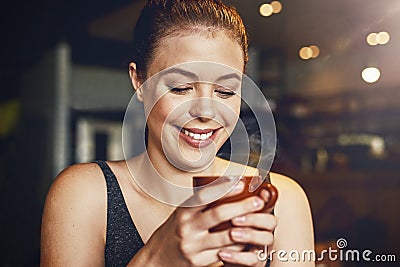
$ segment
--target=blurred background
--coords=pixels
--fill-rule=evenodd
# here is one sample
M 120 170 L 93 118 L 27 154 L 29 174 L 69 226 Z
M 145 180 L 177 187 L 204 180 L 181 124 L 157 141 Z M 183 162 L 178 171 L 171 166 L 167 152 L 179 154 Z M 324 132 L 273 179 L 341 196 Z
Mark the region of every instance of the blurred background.
M 269 101 L 276 119 L 278 139 L 277 155 L 272 170 L 292 177 L 301 184 L 308 195 L 313 213 L 316 244 L 319 250 L 335 245 L 338 238 L 345 238 L 348 243 L 347 248 L 370 249 L 375 253 L 400 255 L 400 215 L 398 206 L 400 195 L 400 1 L 345 0 L 325 1 L 316 0 L 276 1 L 248 0 L 224 1 L 237 7 L 250 33 L 251 57 L 247 72 L 259 86 Z M 131 54 L 131 33 L 144 1 L 67 0 L 49 1 L 23 1 L 3 3 L 1 16 L 2 36 L 0 115 L 0 266 L 39 266 L 40 228 L 41 214 L 47 190 L 57 173 L 70 164 L 98 159 L 122 159 L 121 142 L 121 124 L 125 109 L 133 93 L 127 72 Z M 399 266 L 387 263 L 341 262 L 320 262 L 318 266 Z

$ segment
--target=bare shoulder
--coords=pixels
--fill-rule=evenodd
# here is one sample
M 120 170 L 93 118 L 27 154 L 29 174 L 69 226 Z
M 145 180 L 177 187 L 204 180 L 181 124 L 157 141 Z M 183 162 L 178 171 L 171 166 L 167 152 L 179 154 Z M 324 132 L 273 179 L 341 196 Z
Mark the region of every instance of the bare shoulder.
M 104 197 L 105 187 L 105 181 L 101 170 L 97 164 L 93 163 L 82 163 L 80 164 L 72 165 L 61 172 L 56 178 L 50 188 L 48 193 L 48 197 L 51 201 L 56 199 L 61 201 L 64 200 L 69 200 L 69 197 L 75 203 L 74 199 L 86 198 L 88 202 L 95 202 L 99 198 Z
M 277 188 L 278 192 L 278 199 L 275 208 L 277 216 L 281 217 L 292 216 L 296 215 L 299 216 L 311 217 L 310 215 L 311 213 L 308 198 L 305 192 L 299 183 L 298 183 L 293 179 L 284 175 L 275 173 L 270 173 L 271 183 Z
M 270 175 L 271 182 L 278 190 L 282 200 L 284 201 L 286 200 L 291 202 L 294 201 L 306 201 L 307 197 L 301 185 L 291 178 L 281 174 L 271 172 Z
M 279 193 L 278 199 L 275 208 L 275 216 L 277 221 L 277 225 L 275 231 L 275 237 L 273 249 L 277 251 L 281 250 L 288 251 L 294 250 L 301 251 L 313 250 L 314 246 L 314 241 L 312 217 L 308 199 L 302 187 L 294 180 L 281 174 L 271 173 L 271 182 L 277 189 Z M 275 263 L 271 265 L 275 267 L 280 266 L 315 266 L 312 261 L 302 262 L 283 262 L 275 261 Z
M 67 168 L 58 175 L 49 189 L 43 213 L 42 222 L 41 252 L 42 266 L 79 266 L 95 262 L 102 265 L 105 239 L 106 217 L 106 191 L 105 180 L 101 170 L 96 163 L 86 163 L 84 164 L 78 164 Z M 92 256 L 88 257 L 84 251 L 92 251 Z

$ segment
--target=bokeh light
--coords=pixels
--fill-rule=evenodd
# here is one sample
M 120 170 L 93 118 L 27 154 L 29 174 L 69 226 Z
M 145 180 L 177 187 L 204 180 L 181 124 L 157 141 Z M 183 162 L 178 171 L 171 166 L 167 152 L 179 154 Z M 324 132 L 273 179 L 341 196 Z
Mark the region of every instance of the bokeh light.
M 310 57 L 314 58 L 318 57 L 320 53 L 320 51 L 319 47 L 315 45 L 312 45 L 308 48 L 310 48 L 312 52 L 312 56 Z
M 273 10 L 273 13 L 277 13 L 281 12 L 282 8 L 282 4 L 278 1 L 273 1 L 272 3 L 271 1 L 271 6 Z
M 260 14 L 265 17 L 271 16 L 273 13 L 273 8 L 271 4 L 262 4 L 259 9 Z
M 378 44 L 377 39 L 377 33 L 370 33 L 367 37 L 367 43 L 372 46 L 374 46 Z
M 312 56 L 312 51 L 310 47 L 302 47 L 299 52 L 300 59 L 301 58 L 305 60 L 310 59 Z
M 390 37 L 389 33 L 385 32 L 381 32 L 377 34 L 377 42 L 382 45 L 387 44 L 389 42 L 390 38 Z
M 365 82 L 369 83 L 373 83 L 379 80 L 381 74 L 378 68 L 374 67 L 366 67 L 362 72 L 362 78 Z
M 383 32 L 375 33 L 369 33 L 366 39 L 367 43 L 372 46 L 379 45 L 383 45 L 388 43 L 390 39 L 390 35 L 388 32 L 382 31 Z
M 307 60 L 309 59 L 318 57 L 320 53 L 320 51 L 319 47 L 315 45 L 310 45 L 312 46 L 308 46 L 302 47 L 299 51 L 299 55 L 301 59 Z

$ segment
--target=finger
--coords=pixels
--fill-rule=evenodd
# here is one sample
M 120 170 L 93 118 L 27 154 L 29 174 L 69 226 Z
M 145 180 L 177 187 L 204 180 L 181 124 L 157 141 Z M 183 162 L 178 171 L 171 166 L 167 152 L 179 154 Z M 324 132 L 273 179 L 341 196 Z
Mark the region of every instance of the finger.
M 205 266 L 209 267 L 214 266 L 223 266 L 223 264 L 221 265 L 221 260 L 219 256 L 218 257 L 218 253 L 221 249 L 221 247 L 217 248 L 204 250 L 197 253 L 191 257 L 190 264 L 192 266 Z M 242 250 L 243 248 L 239 246 L 230 246 L 228 251 L 235 251 L 237 252 Z
M 233 241 L 246 244 L 261 245 L 271 245 L 273 242 L 274 238 L 272 232 L 268 231 L 263 231 L 245 227 L 236 227 L 238 228 L 234 228 L 230 229 L 230 236 Z
M 220 249 L 213 249 L 211 250 L 205 250 L 198 253 L 191 258 L 190 266 L 206 266 L 208 267 L 213 266 L 224 266 L 220 264 L 221 261 L 218 255 L 218 253 Z
M 246 245 L 244 244 L 237 244 L 236 242 L 236 244 L 223 247 L 222 248 L 225 249 L 235 251 L 243 251 L 246 247 Z M 221 250 L 221 248 L 220 246 L 219 250 Z
M 198 243 L 206 244 L 208 245 L 207 247 L 203 247 L 202 250 L 213 249 L 221 249 L 222 247 L 227 248 L 231 250 L 239 251 L 244 249 L 246 245 L 235 243 L 232 239 L 230 233 L 230 229 L 222 231 L 212 233 L 208 233 L 198 240 Z
M 239 201 L 223 204 L 217 206 L 209 209 L 203 212 L 198 218 L 197 223 L 205 229 L 209 229 L 221 223 L 222 222 L 231 220 L 233 218 L 243 215 L 261 210 L 263 207 L 264 203 L 261 198 L 257 197 L 258 196 L 253 196 Z
M 244 215 L 237 217 L 236 217 L 231 220 L 233 225 L 238 226 L 244 227 L 244 226 L 256 228 L 263 230 L 273 231 L 275 229 L 276 225 L 276 219 L 274 215 L 267 213 L 250 213 L 245 215 Z
M 185 219 L 188 219 L 196 213 L 201 211 L 205 209 L 206 205 L 210 202 L 220 198 L 225 197 L 232 196 L 238 194 L 243 191 L 244 187 L 244 183 L 240 180 L 236 185 L 232 184 L 232 180 L 227 182 L 223 182 L 208 186 L 201 189 L 186 200 L 176 209 L 174 213 L 179 216 L 183 213 L 182 217 Z
M 240 193 L 244 190 L 245 185 L 243 181 L 239 180 L 237 183 L 232 185 L 232 182 L 227 182 L 231 185 L 230 186 L 228 193 L 223 196 L 222 199 L 230 197 L 236 195 Z
M 206 203 L 207 204 L 216 200 L 228 197 L 233 196 L 240 193 L 244 190 L 244 185 L 243 181 L 239 181 L 236 185 L 233 181 L 225 181 L 211 185 L 209 185 L 197 191 L 195 195 L 197 195 L 197 200 L 202 203 Z
M 220 232 L 209 233 L 207 230 L 207 234 L 204 234 L 201 239 L 200 242 L 205 243 L 210 245 L 205 249 L 211 249 L 224 247 L 229 246 L 234 244 L 230 236 L 230 230 L 228 229 L 229 230 L 218 231 Z
M 224 249 L 222 249 L 218 254 L 222 261 L 243 266 L 252 266 L 265 264 L 265 262 L 259 259 L 258 258 L 258 254 L 252 251 L 248 252 L 240 252 Z
M 270 192 L 268 190 L 262 189 L 260 195 L 260 196 L 266 203 L 270 198 Z
M 179 206 L 186 207 L 203 206 L 224 197 L 232 196 L 238 194 L 243 191 L 244 187 L 244 183 L 241 181 L 235 183 L 235 181 L 222 181 L 224 182 L 219 182 L 208 185 L 199 189 L 195 189 L 195 193 Z
M 262 189 L 260 193 L 260 197 L 265 201 L 265 209 L 267 209 L 267 212 L 271 212 L 273 209 L 275 205 L 276 201 L 278 197 L 278 193 L 276 188 L 270 184 L 269 183 L 268 189 L 269 187 L 269 190 L 263 189 Z M 270 189 L 272 191 L 269 191 Z
M 192 259 L 192 265 L 195 266 L 206 266 L 208 267 L 223 266 L 223 262 L 221 265 L 221 261 L 219 255 L 218 257 L 218 253 L 221 249 L 221 247 L 216 248 L 204 250 L 196 254 Z M 240 244 L 235 244 L 237 245 L 231 245 L 223 248 L 228 250 L 231 251 L 238 252 L 243 250 L 245 246 Z

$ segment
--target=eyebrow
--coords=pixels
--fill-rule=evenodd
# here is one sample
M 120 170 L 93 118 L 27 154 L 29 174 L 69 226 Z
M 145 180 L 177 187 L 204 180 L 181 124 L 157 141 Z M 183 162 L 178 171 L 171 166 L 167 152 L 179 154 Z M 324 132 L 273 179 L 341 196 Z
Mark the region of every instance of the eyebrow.
M 180 74 L 184 76 L 189 77 L 194 80 L 199 80 L 199 77 L 195 73 L 179 68 L 174 67 L 164 71 L 165 72 L 164 75 L 176 73 Z M 243 80 L 242 79 L 241 75 L 240 75 L 236 73 L 229 73 L 218 77 L 215 82 L 217 82 L 230 79 L 236 79 L 239 81 Z
M 219 77 L 218 78 L 216 81 L 216 82 L 226 80 L 233 79 L 237 79 L 239 82 L 240 80 L 241 82 L 242 78 L 239 74 L 235 73 L 228 73 L 230 74 L 226 74 Z
M 191 77 L 194 79 L 198 79 L 198 76 L 194 73 L 189 71 L 183 70 L 185 69 L 177 68 L 173 67 L 173 68 L 168 69 L 164 71 L 163 70 L 163 75 L 171 74 L 175 74 L 176 73 L 180 74 L 184 76 Z

